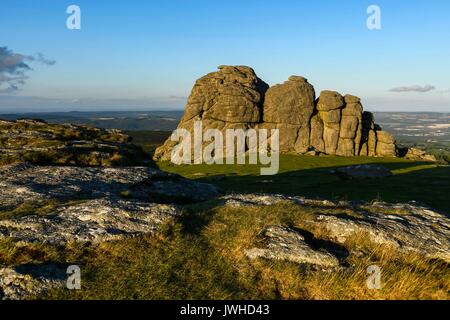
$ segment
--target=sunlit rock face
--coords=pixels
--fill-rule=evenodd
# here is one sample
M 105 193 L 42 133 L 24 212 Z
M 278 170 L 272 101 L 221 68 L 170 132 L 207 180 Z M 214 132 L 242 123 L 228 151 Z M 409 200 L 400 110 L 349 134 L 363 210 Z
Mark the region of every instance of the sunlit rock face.
M 270 133 L 270 129 L 280 129 L 280 151 L 284 153 L 307 154 L 324 154 L 344 156 L 369 156 L 394 157 L 398 155 L 395 139 L 389 133 L 382 131 L 380 127 L 374 123 L 373 114 L 364 111 L 360 98 L 352 95 L 343 96 L 337 92 L 328 90 L 322 91 L 317 99 L 314 87 L 302 76 L 291 76 L 286 82 L 270 87 L 256 75 L 252 68 L 244 66 L 220 66 L 219 71 L 211 73 L 197 80 L 189 97 L 185 111 L 178 128 L 188 130 L 192 135 L 195 121 L 202 121 L 202 133 L 209 129 L 218 129 L 223 133 L 228 129 L 266 129 Z M 172 151 L 177 143 L 168 139 L 154 154 L 154 160 L 170 160 Z

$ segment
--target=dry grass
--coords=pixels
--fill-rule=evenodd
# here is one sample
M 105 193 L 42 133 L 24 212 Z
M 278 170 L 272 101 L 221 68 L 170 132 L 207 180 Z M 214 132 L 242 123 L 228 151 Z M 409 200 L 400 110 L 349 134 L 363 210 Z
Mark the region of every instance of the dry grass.
M 80 264 L 82 272 L 82 291 L 59 290 L 51 292 L 44 298 L 62 299 L 450 299 L 450 270 L 447 264 L 439 261 L 428 260 L 413 254 L 402 254 L 391 248 L 370 243 L 362 234 L 349 239 L 344 247 L 364 254 L 351 254 L 347 259 L 348 268 L 330 271 L 313 271 L 285 261 L 249 260 L 243 251 L 258 244 L 258 234 L 267 225 L 282 225 L 301 228 L 309 231 L 317 237 L 327 236 L 325 231 L 311 228 L 308 222 L 316 213 L 325 214 L 317 209 L 306 208 L 286 203 L 271 206 L 235 208 L 214 206 L 206 204 L 193 206 L 178 220 L 168 224 L 158 234 L 102 244 L 94 249 L 74 244 L 68 246 L 63 250 L 35 247 L 42 254 L 20 253 L 13 243 L 0 244 L 0 253 L 9 252 L 6 259 L 0 259 L 0 264 L 25 263 L 30 259 L 36 262 L 54 262 Z M 382 270 L 382 290 L 369 290 L 366 285 L 368 274 L 366 270 L 369 265 L 378 265 Z

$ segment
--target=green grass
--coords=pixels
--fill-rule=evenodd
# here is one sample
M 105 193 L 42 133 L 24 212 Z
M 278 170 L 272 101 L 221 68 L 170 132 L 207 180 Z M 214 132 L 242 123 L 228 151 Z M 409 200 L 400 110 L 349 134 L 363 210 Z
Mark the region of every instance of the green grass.
M 375 199 L 390 202 L 406 202 L 414 200 L 450 214 L 450 202 L 448 198 L 450 191 L 450 167 L 432 163 L 411 161 L 395 158 L 345 157 L 329 156 L 314 157 L 308 156 L 280 155 L 280 170 L 278 174 L 273 176 L 260 176 L 259 166 L 253 165 L 187 165 L 177 166 L 169 162 L 157 163 L 160 169 L 181 175 L 199 181 L 213 183 L 228 192 L 251 193 L 272 193 L 290 195 L 298 195 L 316 198 L 322 198 L 346 200 L 363 200 L 370 201 Z M 385 178 L 361 180 L 343 180 L 329 171 L 333 169 L 344 166 L 370 163 L 381 164 L 392 170 L 394 176 Z
M 186 165 L 178 166 L 168 162 L 161 162 L 156 165 L 162 170 L 178 174 L 191 179 L 214 184 L 229 192 L 251 193 L 253 192 L 292 195 L 300 195 L 315 198 L 342 199 L 347 200 L 383 200 L 389 202 L 406 202 L 414 200 L 450 214 L 450 201 L 447 197 L 450 193 L 450 167 L 426 162 L 419 162 L 396 158 L 350 157 L 324 156 L 316 157 L 292 155 L 281 155 L 279 175 L 272 176 L 260 176 L 260 167 L 256 165 Z M 332 169 L 344 166 L 369 163 L 381 164 L 392 170 L 394 175 L 388 178 L 365 180 L 342 180 L 330 172 Z M 164 142 L 170 134 L 169 132 L 147 131 L 129 132 L 135 143 L 143 147 L 145 151 L 152 155 L 156 147 Z

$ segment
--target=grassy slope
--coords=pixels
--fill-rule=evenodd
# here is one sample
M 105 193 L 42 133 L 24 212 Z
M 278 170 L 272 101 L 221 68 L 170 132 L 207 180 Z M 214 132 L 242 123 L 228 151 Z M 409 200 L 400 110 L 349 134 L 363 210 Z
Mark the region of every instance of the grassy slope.
M 58 261 L 81 265 L 82 275 L 82 291 L 61 290 L 50 292 L 47 298 L 81 299 L 448 299 L 450 287 L 450 270 L 446 264 L 438 261 L 430 261 L 414 255 L 401 254 L 388 247 L 367 243 L 363 235 L 349 239 L 344 248 L 366 252 L 366 256 L 350 255 L 347 261 L 350 268 L 328 272 L 321 271 L 309 272 L 289 262 L 260 260 L 250 261 L 244 256 L 244 250 L 259 244 L 258 234 L 265 225 L 278 224 L 301 228 L 319 237 L 323 231 L 311 229 L 307 223 L 318 209 L 303 208 L 289 204 L 283 204 L 262 208 L 216 208 L 213 203 L 190 207 L 185 214 L 156 235 L 103 244 L 95 249 L 72 247 L 57 256 Z M 375 264 L 382 268 L 382 290 L 370 290 L 366 288 L 367 267 Z M 51 248 L 34 248 L 29 255 L 42 260 L 55 259 L 55 250 Z M 15 253 L 24 261 L 27 253 Z
M 314 198 L 318 197 L 332 199 L 357 200 L 372 200 L 376 199 L 391 202 L 406 202 L 415 200 L 446 212 L 450 212 L 450 202 L 448 198 L 450 191 L 450 167 L 426 163 L 408 161 L 392 158 L 377 158 L 361 157 L 347 158 L 331 156 L 318 157 L 286 155 L 282 155 L 280 159 L 280 173 L 275 176 L 259 176 L 259 167 L 250 165 L 233 166 L 211 165 L 176 166 L 170 163 L 159 163 L 159 167 L 163 170 L 180 174 L 186 177 L 213 183 L 228 191 L 247 193 L 252 192 L 275 193 L 290 195 L 301 195 Z M 342 180 L 330 171 L 337 167 L 365 163 L 373 163 L 385 165 L 393 171 L 394 176 L 388 178 L 365 180 Z M 213 178 L 219 174 L 219 178 Z

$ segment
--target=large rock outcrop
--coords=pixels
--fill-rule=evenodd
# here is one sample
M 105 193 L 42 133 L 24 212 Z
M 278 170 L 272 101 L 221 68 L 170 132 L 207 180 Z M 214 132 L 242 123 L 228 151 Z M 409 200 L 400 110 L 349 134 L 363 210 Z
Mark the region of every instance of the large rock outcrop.
M 252 68 L 244 66 L 220 66 L 219 71 L 211 73 L 197 80 L 189 98 L 184 115 L 178 127 L 193 133 L 195 121 L 202 121 L 202 131 L 209 129 L 219 129 L 224 133 L 226 129 L 270 129 L 280 129 L 280 152 L 302 154 L 309 153 L 345 156 L 383 156 L 396 157 L 398 153 L 395 138 L 375 124 L 372 112 L 363 112 L 363 107 L 359 98 L 352 95 L 343 96 L 337 92 L 324 90 L 317 99 L 314 88 L 304 77 L 292 76 L 286 82 L 270 87 L 256 75 Z M 170 160 L 173 147 L 178 143 L 168 139 L 154 154 L 154 160 Z
M 253 127 L 262 121 L 262 113 L 264 97 L 266 92 L 269 87 L 266 83 L 257 77 L 253 69 L 245 66 L 219 66 L 219 71 L 211 73 L 197 80 L 188 100 L 185 112 L 179 124 L 178 128 L 185 129 L 192 133 L 194 130 L 194 122 L 201 120 L 203 125 L 203 131 L 210 129 L 220 129 L 224 134 L 226 129 L 247 129 Z M 166 160 L 170 160 L 172 148 L 178 143 L 168 140 L 165 144 L 156 150 L 155 155 L 155 159 Z

